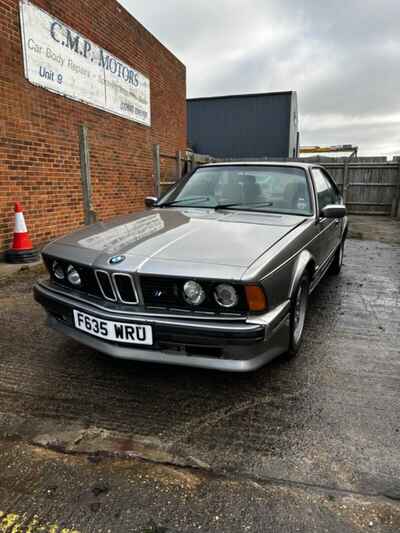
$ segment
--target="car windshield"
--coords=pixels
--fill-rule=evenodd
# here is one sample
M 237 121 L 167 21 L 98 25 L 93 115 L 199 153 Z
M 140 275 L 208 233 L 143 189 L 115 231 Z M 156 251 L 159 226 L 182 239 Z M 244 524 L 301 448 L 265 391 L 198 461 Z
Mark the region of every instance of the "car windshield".
M 186 207 L 226 209 L 284 213 L 300 215 L 312 215 L 311 197 L 306 172 L 300 168 L 285 166 L 249 165 L 230 165 L 228 166 L 200 167 L 191 175 L 180 180 L 158 203 L 158 207 Z

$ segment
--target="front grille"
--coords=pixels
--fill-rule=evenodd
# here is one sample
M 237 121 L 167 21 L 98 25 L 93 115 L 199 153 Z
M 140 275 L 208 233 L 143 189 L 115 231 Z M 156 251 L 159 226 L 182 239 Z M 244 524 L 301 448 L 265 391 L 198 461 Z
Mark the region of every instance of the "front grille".
M 141 276 L 141 287 L 145 305 L 159 307 L 179 307 L 179 305 L 184 303 L 179 297 L 178 287 L 176 281 L 172 279 L 147 276 Z
M 198 307 L 191 306 L 183 299 L 183 286 L 187 279 L 177 278 L 170 278 L 146 275 L 142 275 L 140 280 L 144 303 L 146 306 L 151 307 L 171 309 L 178 309 L 218 313 L 229 314 L 241 314 L 246 312 L 248 308 L 243 286 L 239 285 L 235 285 L 239 298 L 238 305 L 231 309 L 225 309 L 220 307 L 216 302 L 213 296 L 214 287 L 219 282 L 207 280 L 197 280 L 202 286 L 206 293 L 206 300 Z
M 110 301 L 117 301 L 115 292 L 109 273 L 105 271 L 100 270 L 96 270 L 95 273 L 99 287 L 104 298 Z
M 95 296 L 106 301 L 130 305 L 139 305 L 139 300 L 134 277 L 128 273 L 118 272 L 110 272 L 105 270 L 97 269 L 49 256 L 44 253 L 43 258 L 50 273 L 51 279 L 56 283 L 77 291 Z M 227 315 L 242 315 L 248 312 L 247 302 L 243 285 L 235 284 L 239 299 L 238 303 L 233 309 L 225 309 L 219 306 L 213 297 L 215 286 L 224 281 L 197 280 L 202 286 L 206 294 L 206 300 L 199 306 L 192 306 L 183 299 L 183 286 L 188 279 L 180 278 L 146 275 L 141 275 L 140 280 L 144 306 L 151 308 L 210 313 L 215 313 Z M 55 260 L 60 264 L 66 273 L 70 263 L 76 268 L 82 278 L 82 284 L 79 288 L 71 286 L 67 279 L 60 280 L 55 277 L 51 267 Z
M 133 279 L 129 274 L 121 273 L 113 273 L 112 276 L 119 300 L 123 303 L 130 304 L 130 305 L 138 303 L 138 299 Z

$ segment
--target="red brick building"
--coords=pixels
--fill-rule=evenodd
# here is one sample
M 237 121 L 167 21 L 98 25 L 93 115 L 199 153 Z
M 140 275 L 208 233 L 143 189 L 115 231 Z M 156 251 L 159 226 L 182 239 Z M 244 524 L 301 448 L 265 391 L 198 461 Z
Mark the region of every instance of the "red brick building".
M 0 0 L 0 253 L 9 247 L 13 229 L 13 203 L 17 200 L 23 203 L 28 228 L 35 245 L 39 245 L 54 237 L 68 232 L 84 223 L 84 208 L 80 164 L 79 125 L 87 125 L 90 154 L 93 209 L 100 220 L 114 215 L 142 209 L 144 196 L 154 193 L 152 144 L 160 143 L 162 153 L 173 155 L 186 147 L 186 75 L 184 65 L 175 57 L 135 19 L 114 0 L 34 0 L 33 4 L 128 65 L 142 74 L 150 81 L 151 127 L 52 92 L 29 82 L 25 77 L 20 15 L 20 3 L 16 0 Z M 120 68 L 120 75 L 130 82 L 134 78 Z M 61 43 L 61 33 L 52 37 Z M 71 48 L 76 44 L 69 36 Z M 52 76 L 43 70 L 41 76 Z M 54 26 L 57 32 L 62 26 Z

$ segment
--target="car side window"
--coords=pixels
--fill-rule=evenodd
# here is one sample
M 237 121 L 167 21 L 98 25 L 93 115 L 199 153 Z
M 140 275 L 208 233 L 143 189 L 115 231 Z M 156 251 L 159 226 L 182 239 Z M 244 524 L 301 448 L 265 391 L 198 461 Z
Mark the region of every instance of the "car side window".
M 326 176 L 321 169 L 315 168 L 311 170 L 312 172 L 318 198 L 319 210 L 330 204 L 335 204 L 339 203 L 339 197 L 336 191 Z

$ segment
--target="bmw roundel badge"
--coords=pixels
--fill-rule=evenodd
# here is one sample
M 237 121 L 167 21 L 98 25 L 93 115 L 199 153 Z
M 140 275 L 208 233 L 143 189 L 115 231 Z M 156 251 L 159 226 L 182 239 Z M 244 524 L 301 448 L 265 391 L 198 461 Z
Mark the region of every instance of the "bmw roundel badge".
M 114 265 L 117 264 L 118 264 L 125 260 L 125 256 L 121 255 L 116 255 L 118 256 L 114 256 L 109 259 L 109 263 Z

